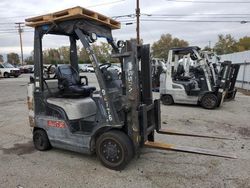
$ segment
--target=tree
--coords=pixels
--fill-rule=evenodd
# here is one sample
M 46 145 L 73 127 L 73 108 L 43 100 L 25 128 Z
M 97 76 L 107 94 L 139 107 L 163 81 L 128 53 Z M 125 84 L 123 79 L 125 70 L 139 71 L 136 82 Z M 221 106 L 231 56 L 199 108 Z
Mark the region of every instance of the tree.
M 238 51 L 236 41 L 230 34 L 225 35 L 225 36 L 221 34 L 219 35 L 218 36 L 218 41 L 215 45 L 214 48 L 215 52 L 219 55 L 231 53 L 236 52 Z
M 34 61 L 33 56 L 29 56 L 25 58 L 24 62 L 26 62 L 26 64 L 31 65 L 35 64 L 34 63 Z
M 8 53 L 7 56 L 7 62 L 13 64 L 19 64 L 20 62 L 19 55 L 16 53 L 15 53 L 11 52 L 13 53 Z
M 205 46 L 203 49 L 203 51 L 213 51 L 213 49 L 208 46 Z
M 92 48 L 97 58 L 100 63 L 117 63 L 118 61 L 118 59 L 111 58 L 112 47 L 109 44 L 102 42 L 101 43 L 97 45 L 98 44 L 94 44 L 93 43 Z M 89 56 L 86 51 L 85 48 L 83 48 L 80 50 L 79 57 L 79 62 L 82 63 L 91 63 Z
M 163 34 L 160 39 L 156 42 L 153 43 L 152 48 L 152 53 L 155 58 L 163 58 L 167 59 L 168 55 L 168 52 L 171 48 L 176 47 L 186 47 L 190 44 L 186 41 L 181 39 L 175 38 L 173 38 L 171 34 Z
M 237 45 L 237 48 L 239 52 L 243 51 L 250 50 L 250 37 L 245 36 L 245 37 L 239 39 L 239 40 L 236 45 Z
M 46 64 L 58 64 L 62 63 L 61 59 L 60 58 L 60 54 L 58 50 L 59 49 L 55 49 L 49 48 L 51 49 L 47 49 L 43 51 L 43 62 Z
M 85 48 L 81 48 L 79 54 L 78 60 L 80 64 L 90 64 L 91 62 L 89 58 L 89 56 Z
M 3 56 L 4 55 L 0 54 L 0 62 L 4 62 Z
M 26 57 L 24 60 L 25 63 L 29 65 L 34 65 L 34 51 L 32 51 L 30 55 L 31 56 Z
M 65 64 L 69 64 L 70 60 L 70 47 L 68 46 L 63 46 L 59 48 L 58 51 L 59 52 L 61 61 Z

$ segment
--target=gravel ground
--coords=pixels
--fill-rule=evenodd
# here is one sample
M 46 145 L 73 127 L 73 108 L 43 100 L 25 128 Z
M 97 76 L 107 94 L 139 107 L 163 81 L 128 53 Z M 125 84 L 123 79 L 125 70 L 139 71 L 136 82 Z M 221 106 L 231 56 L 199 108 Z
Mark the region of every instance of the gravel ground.
M 214 139 L 157 135 L 157 140 L 163 141 L 168 143 L 206 148 L 235 153 L 239 159 L 230 159 L 170 151 L 163 151 L 151 149 L 142 149 L 140 158 L 136 158 L 129 164 L 125 170 L 118 172 L 107 169 L 100 164 L 95 155 L 89 156 L 67 151 L 57 149 L 53 149 L 47 152 L 40 152 L 35 150 L 31 141 L 32 136 L 28 122 L 28 113 L 26 105 L 26 87 L 29 75 L 22 75 L 18 78 L 0 79 L 0 187 L 22 187 L 26 188 L 41 187 L 105 187 L 109 188 L 114 187 L 158 187 L 162 188 L 169 187 L 179 188 L 184 187 L 211 188 L 250 188 L 250 97 L 239 93 L 237 95 L 235 101 L 225 103 L 221 108 L 214 110 L 206 110 L 196 106 L 177 105 L 161 107 L 162 113 L 162 127 L 170 129 L 228 136 L 237 138 L 234 140 L 222 140 Z M 90 85 L 95 83 L 94 75 L 90 73 Z

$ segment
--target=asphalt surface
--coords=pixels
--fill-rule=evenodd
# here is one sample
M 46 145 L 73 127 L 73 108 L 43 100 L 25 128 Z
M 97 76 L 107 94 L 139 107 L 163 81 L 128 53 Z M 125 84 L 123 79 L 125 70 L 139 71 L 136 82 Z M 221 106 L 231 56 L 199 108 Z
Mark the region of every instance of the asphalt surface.
M 177 105 L 161 107 L 162 113 L 162 127 L 182 131 L 221 135 L 236 138 L 235 140 L 225 140 L 161 135 L 157 135 L 155 139 L 168 143 L 212 149 L 236 154 L 238 159 L 228 159 L 224 158 L 171 151 L 163 151 L 152 149 L 142 149 L 140 157 L 132 160 L 125 170 L 119 172 L 110 170 L 102 166 L 95 155 L 90 156 L 53 148 L 52 150 L 45 152 L 36 151 L 33 146 L 32 141 L 32 134 L 29 127 L 28 120 L 28 112 L 26 103 L 27 83 L 30 75 L 22 75 L 18 78 L 0 79 L 0 188 L 17 187 L 31 188 L 36 187 L 69 187 L 125 187 L 132 188 L 141 187 L 180 188 L 184 187 L 207 188 L 250 188 L 250 97 L 239 93 L 237 95 L 235 101 L 225 103 L 221 108 L 214 110 L 206 110 L 196 106 Z M 96 85 L 94 74 L 88 73 L 90 84 Z

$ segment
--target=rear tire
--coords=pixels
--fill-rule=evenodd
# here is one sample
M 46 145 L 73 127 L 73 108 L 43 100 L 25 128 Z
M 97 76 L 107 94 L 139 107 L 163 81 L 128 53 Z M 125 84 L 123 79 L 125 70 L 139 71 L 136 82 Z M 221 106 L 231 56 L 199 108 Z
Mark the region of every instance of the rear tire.
M 9 73 L 5 72 L 4 74 L 4 78 L 9 78 L 10 77 Z
M 165 105 L 170 105 L 174 104 L 174 101 L 171 95 L 162 95 L 161 98 L 162 103 Z
M 51 149 L 51 145 L 46 132 L 44 130 L 38 129 L 39 130 L 35 130 L 33 134 L 33 142 L 36 149 L 40 151 L 45 151 Z
M 123 170 L 125 167 L 133 157 L 134 155 L 134 149 L 133 144 L 129 137 L 124 133 L 120 131 L 115 130 L 111 130 L 113 131 L 106 132 L 101 135 L 97 140 L 96 145 L 96 152 L 99 159 L 104 166 L 110 169 L 115 170 Z
M 216 97 L 217 96 L 211 93 L 207 94 L 206 94 L 202 97 L 201 102 L 202 103 L 200 103 L 203 108 L 208 109 L 213 109 L 217 107 L 218 105 L 218 98 Z

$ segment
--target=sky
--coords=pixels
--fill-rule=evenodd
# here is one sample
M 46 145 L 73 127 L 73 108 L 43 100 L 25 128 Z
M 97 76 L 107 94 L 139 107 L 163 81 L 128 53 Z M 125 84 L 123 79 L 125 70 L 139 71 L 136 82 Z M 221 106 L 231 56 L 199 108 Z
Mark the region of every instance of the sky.
M 156 20 L 154 21 L 141 21 L 141 37 L 145 43 L 152 43 L 160 39 L 161 34 L 171 33 L 174 36 L 188 41 L 190 45 L 194 45 L 202 47 L 208 45 L 210 40 L 212 47 L 217 40 L 218 34 L 230 34 L 236 39 L 246 36 L 250 36 L 250 22 L 243 24 L 239 23 L 242 21 L 250 21 L 250 0 L 244 0 L 176 0 L 140 0 L 140 7 L 142 15 L 141 20 Z M 41 1 L 33 0 L 11 0 L 0 0 L 0 54 L 5 54 L 11 52 L 15 52 L 20 54 L 20 49 L 19 36 L 16 30 L 15 22 L 24 22 L 25 18 L 49 13 L 77 6 L 82 6 L 110 17 L 131 14 L 135 13 L 136 0 L 73 0 L 45 0 Z M 118 40 L 124 40 L 136 37 L 136 24 L 129 25 L 125 25 L 126 21 L 129 23 L 133 22 L 134 18 L 128 18 L 117 18 L 117 20 L 122 21 L 122 29 L 113 31 L 114 38 Z M 25 26 L 23 36 L 23 47 L 25 56 L 29 55 L 33 49 L 33 30 Z M 68 40 L 64 37 L 56 37 L 46 36 L 43 43 L 45 48 L 54 48 L 68 44 Z M 238 22 L 180 22 L 180 20 L 190 20 L 194 21 L 201 20 L 234 21 Z M 172 17 L 152 17 L 164 14 Z M 173 21 L 163 21 L 163 19 L 169 19 Z M 231 3 L 229 2 L 244 2 L 242 3 Z M 209 3 L 202 3 L 204 1 Z M 179 20 L 177 23 L 175 20 Z

